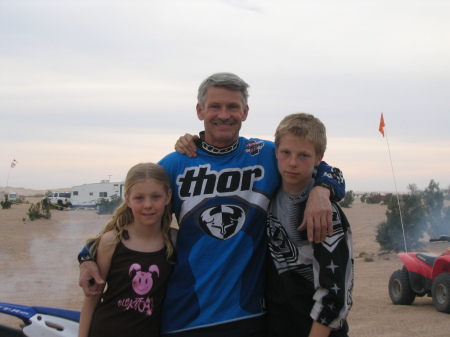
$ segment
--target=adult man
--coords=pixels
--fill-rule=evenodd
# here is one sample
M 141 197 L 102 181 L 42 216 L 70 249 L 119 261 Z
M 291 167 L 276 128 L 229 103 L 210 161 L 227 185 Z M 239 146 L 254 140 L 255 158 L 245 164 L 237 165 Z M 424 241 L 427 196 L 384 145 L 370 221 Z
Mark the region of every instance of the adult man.
M 163 311 L 162 334 L 170 336 L 264 336 L 264 271 L 266 252 L 265 228 L 267 207 L 271 196 L 279 183 L 274 143 L 258 139 L 247 139 L 238 136 L 241 126 L 248 116 L 248 85 L 236 75 L 227 72 L 210 75 L 200 86 L 198 95 L 197 116 L 204 123 L 205 131 L 204 140 L 199 141 L 198 157 L 191 158 L 175 152 L 159 161 L 169 175 L 174 193 L 172 202 L 173 210 L 180 225 L 177 242 L 178 261 L 170 280 Z M 318 186 L 310 199 L 317 228 L 331 224 L 331 210 L 328 190 Z M 321 172 L 316 179 L 318 184 L 324 183 L 341 198 L 344 192 L 344 182 L 340 172 L 322 163 Z M 80 284 L 86 292 L 88 280 L 94 275 L 83 262 L 81 266 Z M 339 179 L 338 183 L 331 176 Z

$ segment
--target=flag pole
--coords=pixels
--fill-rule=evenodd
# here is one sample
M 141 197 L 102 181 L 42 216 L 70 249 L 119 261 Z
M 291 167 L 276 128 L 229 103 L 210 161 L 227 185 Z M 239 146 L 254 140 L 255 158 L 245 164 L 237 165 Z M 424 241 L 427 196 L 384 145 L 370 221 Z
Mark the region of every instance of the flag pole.
M 11 165 L 8 171 L 7 180 L 6 189 L 6 193 L 8 193 L 9 179 L 11 169 Z
M 14 168 L 17 164 L 18 163 L 14 158 L 10 165 L 8 172 L 7 181 L 6 187 L 6 191 L 8 194 L 9 180 L 11 170 L 11 168 Z
M 401 224 L 403 236 L 405 249 L 405 252 L 408 252 L 407 248 L 406 239 L 404 228 L 400 203 L 399 199 L 399 195 L 396 182 L 394 171 L 391 154 L 387 134 L 385 127 L 384 118 L 383 113 L 381 113 L 380 123 L 379 130 L 383 135 L 386 139 L 389 155 L 393 177 L 397 200 Z

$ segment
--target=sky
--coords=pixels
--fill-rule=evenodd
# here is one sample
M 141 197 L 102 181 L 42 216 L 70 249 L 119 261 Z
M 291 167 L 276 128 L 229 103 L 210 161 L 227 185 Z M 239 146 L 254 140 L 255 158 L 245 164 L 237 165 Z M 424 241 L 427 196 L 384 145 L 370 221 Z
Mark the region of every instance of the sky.
M 346 179 L 347 191 L 406 192 L 408 185 L 415 184 L 420 189 L 426 188 L 432 179 L 445 189 L 450 186 L 450 19 L 450 1 L 422 0 L 335 1 L 311 0 L 125 0 L 77 0 L 0 0 L 0 186 L 7 186 L 49 190 L 108 180 L 123 181 L 129 168 L 139 162 L 156 162 L 172 150 L 178 137 L 186 133 L 195 134 L 204 129 L 195 112 L 198 85 L 208 76 L 217 72 L 233 72 L 250 84 L 249 117 L 243 124 L 240 135 L 273 140 L 274 129 L 286 114 L 306 111 L 321 119 L 327 128 L 328 145 L 324 160 L 342 170 Z M 385 138 L 378 130 L 382 111 L 385 119 Z

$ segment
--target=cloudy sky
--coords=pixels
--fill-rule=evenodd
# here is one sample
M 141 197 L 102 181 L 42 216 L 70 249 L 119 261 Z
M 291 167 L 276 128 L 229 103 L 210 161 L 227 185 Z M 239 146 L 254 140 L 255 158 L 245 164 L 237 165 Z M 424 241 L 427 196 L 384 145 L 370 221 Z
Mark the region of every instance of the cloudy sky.
M 249 116 L 240 133 L 245 136 L 272 139 L 276 125 L 287 113 L 308 112 L 320 118 L 327 125 L 328 147 L 324 160 L 344 171 L 349 191 L 405 191 L 410 183 L 423 190 L 433 178 L 443 189 L 450 186 L 450 19 L 450 1 L 408 0 L 404 1 L 242 0 L 92 0 L 88 1 L 54 0 L 0 0 L 0 185 L 38 189 L 51 189 L 96 182 L 104 179 L 123 180 L 129 167 L 141 161 L 157 161 L 172 150 L 176 139 L 185 132 L 196 133 L 203 128 L 195 113 L 197 87 L 211 73 L 226 71 L 236 73 L 250 84 Z M 378 129 L 381 111 L 384 113 L 387 137 L 383 138 Z M 14 158 L 18 163 L 14 168 L 9 167 Z

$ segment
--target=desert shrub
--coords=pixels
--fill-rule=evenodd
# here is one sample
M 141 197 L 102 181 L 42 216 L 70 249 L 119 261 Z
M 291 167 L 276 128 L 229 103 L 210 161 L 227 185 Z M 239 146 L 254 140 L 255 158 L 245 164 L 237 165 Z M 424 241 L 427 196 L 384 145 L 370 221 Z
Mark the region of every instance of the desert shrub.
M 5 194 L 5 200 L 0 202 L 0 204 L 2 208 L 3 209 L 7 209 L 11 208 L 12 203 L 9 199 L 7 194 Z
M 26 197 L 24 195 L 20 195 L 17 200 L 16 203 L 25 203 Z
M 361 251 L 358 257 L 360 258 L 364 258 L 370 255 L 366 252 L 364 250 L 362 253 Z
M 450 200 L 450 185 L 448 188 L 443 190 L 444 198 L 446 200 Z
M 50 205 L 43 200 L 40 202 L 35 203 L 37 204 L 31 204 L 27 213 L 28 216 L 31 221 L 41 218 L 49 219 L 51 218 L 51 214 L 49 206 Z
M 122 200 L 119 196 L 115 195 L 113 195 L 112 197 L 111 195 L 111 200 L 104 199 L 100 199 L 100 204 L 99 202 L 97 214 L 112 214 L 117 207 L 121 204 Z
M 416 193 L 415 189 L 410 189 L 410 193 L 389 198 L 386 212 L 387 220 L 378 225 L 376 239 L 382 249 L 388 250 L 392 250 L 397 252 L 405 250 L 405 241 L 407 250 L 419 250 L 423 247 L 423 243 L 419 241 L 423 236 L 427 228 L 427 220 L 426 211 L 422 199 L 422 193 Z
M 377 240 L 383 249 L 398 251 L 404 250 L 404 244 L 399 207 L 400 206 L 404 228 L 406 244 L 408 250 L 419 250 L 424 245 L 420 241 L 426 231 L 430 237 L 438 237 L 441 235 L 449 235 L 450 215 L 450 207 L 444 207 L 445 192 L 439 188 L 439 184 L 432 179 L 425 190 L 419 190 L 415 184 L 410 184 L 408 187 L 409 193 L 397 197 L 384 198 L 389 210 L 386 211 L 387 221 L 380 223 L 377 230 Z
M 353 191 L 351 190 L 347 192 L 346 193 L 343 200 L 339 203 L 340 206 L 345 208 L 349 208 L 350 206 L 354 201 Z
M 365 199 L 366 203 L 371 204 L 376 204 L 380 203 L 382 198 L 380 193 L 372 193 Z
M 368 193 L 364 193 L 361 197 L 360 199 L 362 203 L 365 203 L 368 195 L 366 194 Z
M 391 199 L 395 197 L 392 193 L 389 193 L 385 195 L 382 199 L 382 204 L 384 205 L 388 205 L 391 201 Z
M 450 220 L 450 211 L 449 207 L 444 207 L 444 192 L 439 188 L 439 184 L 432 180 L 431 180 L 427 188 L 422 193 L 423 198 L 423 202 L 427 219 L 428 230 L 427 231 L 430 237 L 438 237 L 441 235 L 449 235 L 450 229 L 449 230 Z

